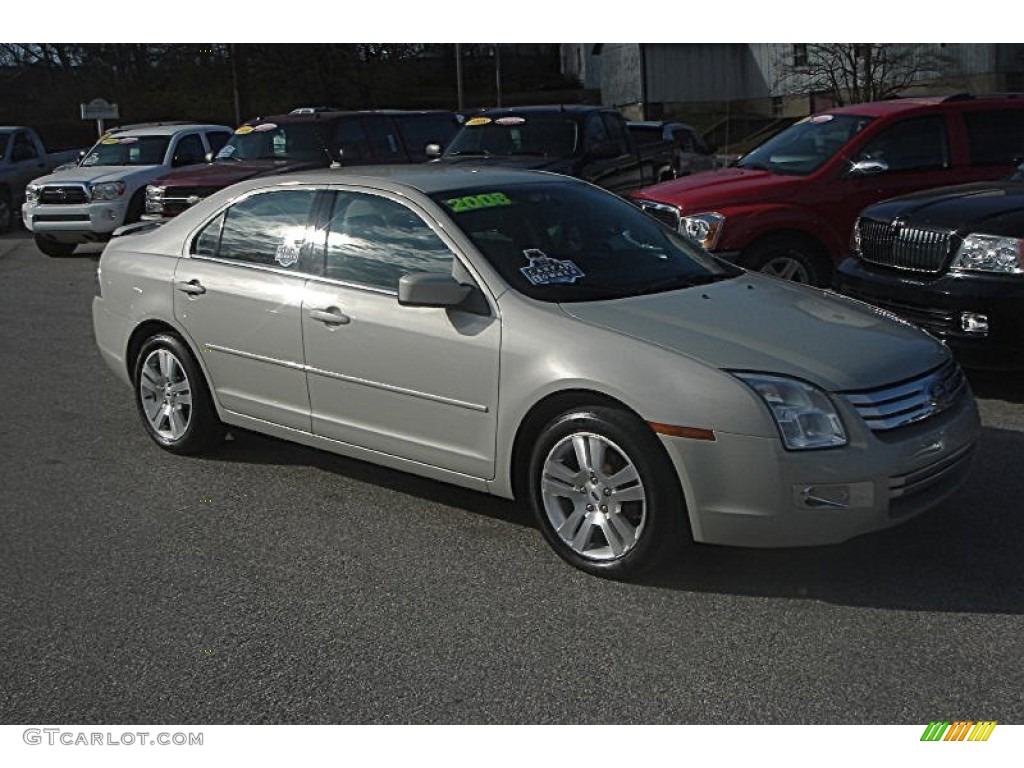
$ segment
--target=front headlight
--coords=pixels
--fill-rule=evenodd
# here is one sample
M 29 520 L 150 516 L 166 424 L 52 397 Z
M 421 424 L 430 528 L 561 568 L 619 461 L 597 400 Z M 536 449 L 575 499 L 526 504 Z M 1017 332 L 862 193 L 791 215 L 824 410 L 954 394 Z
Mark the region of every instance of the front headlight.
M 25 195 L 26 202 L 33 205 L 38 204 L 41 190 L 41 186 L 33 184 L 29 184 L 26 188 Z
M 680 232 L 687 235 L 698 242 L 707 250 L 713 250 L 720 238 L 726 217 L 716 212 L 686 215 L 681 216 L 679 227 Z
M 848 441 L 841 419 L 828 395 L 820 389 L 807 383 L 786 377 L 749 373 L 734 373 L 735 376 L 752 388 L 767 405 L 777 425 L 785 447 L 791 450 L 806 450 L 845 446 Z
M 163 186 L 147 185 L 145 194 L 146 202 L 146 209 L 147 213 L 156 214 L 162 213 L 163 209 L 163 200 L 166 188 Z
M 125 182 L 107 182 L 94 185 L 91 189 L 91 195 L 93 200 L 114 200 L 124 195 L 126 188 Z
M 1024 274 L 1024 239 L 973 233 L 965 237 L 950 267 L 956 270 L 989 272 L 1003 274 Z

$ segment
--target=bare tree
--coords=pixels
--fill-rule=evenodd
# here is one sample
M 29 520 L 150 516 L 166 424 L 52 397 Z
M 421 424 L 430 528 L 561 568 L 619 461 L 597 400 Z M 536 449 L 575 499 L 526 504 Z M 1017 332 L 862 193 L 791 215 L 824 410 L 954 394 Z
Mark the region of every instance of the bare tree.
M 794 62 L 792 66 L 783 68 L 779 83 L 780 90 L 828 94 L 837 105 L 852 104 L 894 97 L 921 80 L 935 81 L 952 74 L 953 60 L 933 44 L 826 43 L 794 45 Z

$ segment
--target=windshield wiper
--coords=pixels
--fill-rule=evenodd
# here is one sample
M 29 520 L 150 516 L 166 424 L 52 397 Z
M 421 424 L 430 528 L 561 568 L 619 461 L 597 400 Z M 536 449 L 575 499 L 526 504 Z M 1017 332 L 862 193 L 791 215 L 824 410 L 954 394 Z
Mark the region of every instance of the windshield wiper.
M 770 164 L 758 162 L 746 162 L 740 161 L 736 163 L 736 167 L 747 169 L 763 170 L 768 171 L 772 170 Z
M 488 157 L 493 154 L 487 150 L 456 150 L 448 153 L 448 156 L 479 156 Z

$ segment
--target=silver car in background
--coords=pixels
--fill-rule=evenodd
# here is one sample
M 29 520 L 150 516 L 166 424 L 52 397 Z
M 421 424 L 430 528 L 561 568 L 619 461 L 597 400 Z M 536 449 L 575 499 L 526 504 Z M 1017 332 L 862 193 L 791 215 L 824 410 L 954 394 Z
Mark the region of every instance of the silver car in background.
M 321 171 L 248 181 L 219 192 L 161 227 L 116 236 L 103 252 L 93 313 L 96 340 L 105 362 L 130 386 L 147 434 L 165 450 L 189 455 L 214 446 L 232 425 L 528 503 L 545 538 L 563 559 L 591 573 L 624 579 L 677 557 L 690 541 L 758 547 L 827 544 L 896 524 L 945 500 L 965 478 L 980 425 L 973 395 L 947 349 L 933 338 L 862 303 L 742 270 L 716 259 L 630 204 L 589 184 L 553 174 L 510 170 L 412 166 Z

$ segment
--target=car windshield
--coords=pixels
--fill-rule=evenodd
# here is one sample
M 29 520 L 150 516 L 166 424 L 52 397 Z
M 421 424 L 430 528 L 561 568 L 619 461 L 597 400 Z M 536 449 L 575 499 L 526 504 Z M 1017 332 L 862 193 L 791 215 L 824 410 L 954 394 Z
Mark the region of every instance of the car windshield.
M 244 160 L 282 160 L 313 161 L 325 158 L 327 150 L 316 125 L 312 123 L 292 123 L 279 125 L 271 121 L 253 126 L 244 125 L 237 129 L 228 142 L 216 155 L 217 160 L 239 161 Z
M 528 155 L 560 157 L 568 157 L 576 154 L 579 136 L 578 122 L 569 116 L 555 115 L 551 116 L 508 116 L 496 118 L 478 117 L 468 120 L 453 141 L 446 155 L 493 156 Z
M 81 166 L 119 166 L 123 165 L 140 166 L 162 164 L 170 141 L 170 136 L 136 136 L 126 137 L 110 136 L 102 139 L 91 148 L 81 162 Z
M 871 122 L 872 118 L 863 116 L 820 114 L 805 119 L 789 127 L 756 148 L 739 160 L 736 165 L 743 168 L 764 170 L 787 175 L 809 175 L 828 161 L 853 137 Z
M 545 302 L 572 302 L 619 298 L 692 287 L 736 276 L 743 271 L 715 258 L 693 242 L 675 232 L 617 196 L 583 184 L 540 182 L 527 184 L 497 185 L 433 194 L 433 198 L 448 211 L 454 221 L 509 284 L 523 294 Z

